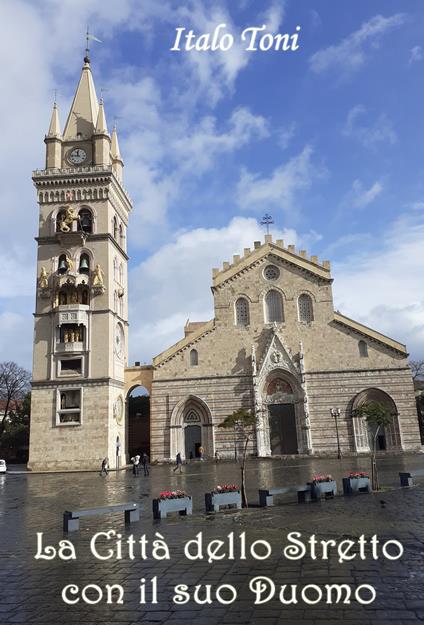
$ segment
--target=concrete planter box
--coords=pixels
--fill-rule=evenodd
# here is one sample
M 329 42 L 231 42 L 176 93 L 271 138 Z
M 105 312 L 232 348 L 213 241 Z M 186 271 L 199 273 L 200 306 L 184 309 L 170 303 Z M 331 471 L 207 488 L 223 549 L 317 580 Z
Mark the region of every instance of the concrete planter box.
M 319 500 L 324 496 L 325 499 L 335 496 L 337 492 L 337 485 L 335 479 L 330 481 L 320 482 L 313 482 L 309 485 L 311 485 L 311 500 Z
M 346 477 L 348 478 L 343 478 L 343 491 L 344 495 L 350 495 L 360 493 L 367 493 L 371 491 L 370 481 L 369 477 L 359 477 L 355 478 L 351 477 Z
M 180 515 L 192 515 L 192 498 L 189 496 L 170 499 L 153 499 L 152 503 L 153 507 L 153 517 L 156 519 L 166 518 L 167 514 L 173 512 L 179 512 Z
M 238 509 L 242 509 L 242 501 L 240 489 L 236 491 L 225 492 L 215 493 L 213 492 L 205 493 L 205 504 L 206 512 L 219 512 L 220 508 L 226 506 L 235 507 Z

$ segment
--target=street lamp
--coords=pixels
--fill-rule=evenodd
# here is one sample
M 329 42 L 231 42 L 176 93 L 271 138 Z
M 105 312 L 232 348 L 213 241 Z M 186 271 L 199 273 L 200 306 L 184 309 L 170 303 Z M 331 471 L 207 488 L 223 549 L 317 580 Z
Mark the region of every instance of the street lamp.
M 341 410 L 338 408 L 331 408 L 330 411 L 335 420 L 336 433 L 337 441 L 337 458 L 341 460 L 341 452 L 339 436 L 338 423 L 338 418 L 339 418 L 341 414 Z

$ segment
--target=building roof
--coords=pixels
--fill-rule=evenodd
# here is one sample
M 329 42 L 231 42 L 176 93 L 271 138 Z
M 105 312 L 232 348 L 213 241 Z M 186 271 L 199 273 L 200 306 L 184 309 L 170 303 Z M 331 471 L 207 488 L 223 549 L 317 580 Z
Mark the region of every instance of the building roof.
M 260 260 L 264 257 L 270 254 L 304 271 L 330 282 L 332 281 L 330 270 L 330 262 L 326 260 L 319 262 L 318 257 L 313 255 L 309 257 L 306 250 L 299 250 L 297 253 L 294 245 L 288 245 L 286 248 L 283 240 L 272 241 L 272 235 L 265 235 L 265 242 L 255 241 L 253 250 L 245 247 L 243 256 L 238 255 L 234 255 L 232 262 L 225 261 L 221 270 L 217 268 L 212 269 L 213 283 L 212 288 L 219 287 Z
M 159 366 L 181 351 L 189 347 L 208 333 L 214 330 L 215 326 L 215 321 L 213 319 L 204 323 L 196 330 L 187 335 L 182 339 L 169 348 L 153 358 L 153 366 Z
M 80 138 L 90 138 L 94 133 L 97 121 L 99 110 L 99 105 L 89 62 L 86 57 L 83 67 L 81 75 L 71 107 L 65 127 L 63 137 L 65 141 L 77 138 L 77 135 L 81 135 Z
M 51 119 L 47 137 L 60 137 L 61 135 L 59 118 L 58 109 L 56 102 L 54 102 Z
M 184 333 L 186 338 L 189 334 L 191 334 L 197 331 L 204 326 L 207 322 L 205 321 L 190 322 L 189 319 L 188 319 L 184 327 Z
M 405 345 L 378 332 L 364 325 L 349 318 L 337 311 L 338 312 L 334 312 L 334 321 L 356 331 L 361 334 L 395 350 L 406 356 L 408 355 L 407 350 Z

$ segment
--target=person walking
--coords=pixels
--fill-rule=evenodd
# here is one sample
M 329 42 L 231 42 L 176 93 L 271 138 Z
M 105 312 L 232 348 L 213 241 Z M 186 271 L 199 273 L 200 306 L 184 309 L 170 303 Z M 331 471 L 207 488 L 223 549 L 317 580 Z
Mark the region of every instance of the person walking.
M 217 464 L 220 460 L 220 455 L 218 451 L 215 451 L 215 461 Z
M 182 461 L 181 454 L 179 451 L 176 456 L 176 465 L 174 469 L 173 468 L 173 472 L 177 471 L 179 468 L 179 472 L 182 473 Z
M 107 457 L 105 458 L 104 458 L 102 462 L 100 475 L 103 476 L 107 476 L 109 471 L 109 462 Z
M 134 457 L 135 463 L 135 470 L 136 468 L 135 475 L 138 476 L 139 474 L 140 462 L 140 458 L 141 458 L 139 454 L 138 454 Z
M 146 453 L 144 452 L 142 455 L 141 459 L 141 463 L 143 467 L 144 472 L 144 476 L 149 476 L 149 459 Z
M 204 450 L 203 446 L 200 446 L 198 450 L 199 456 L 200 461 L 203 461 L 204 459 Z

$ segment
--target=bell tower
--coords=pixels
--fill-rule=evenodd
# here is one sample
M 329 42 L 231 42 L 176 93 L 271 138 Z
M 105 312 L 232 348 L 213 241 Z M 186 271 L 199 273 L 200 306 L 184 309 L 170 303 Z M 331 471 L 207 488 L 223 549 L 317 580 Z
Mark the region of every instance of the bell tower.
M 111 468 L 116 466 L 117 452 L 125 449 L 124 386 L 124 369 L 127 364 L 128 321 L 126 232 L 132 204 L 122 184 L 123 162 L 120 153 L 116 128 L 109 134 L 102 100 L 98 101 L 89 60 L 87 54 L 63 133 L 60 128 L 58 106 L 54 104 L 48 133 L 45 137 L 46 151 L 45 168 L 32 172 L 39 206 L 36 300 L 34 328 L 33 367 L 29 468 L 35 470 L 98 469 L 103 458 L 108 457 Z

